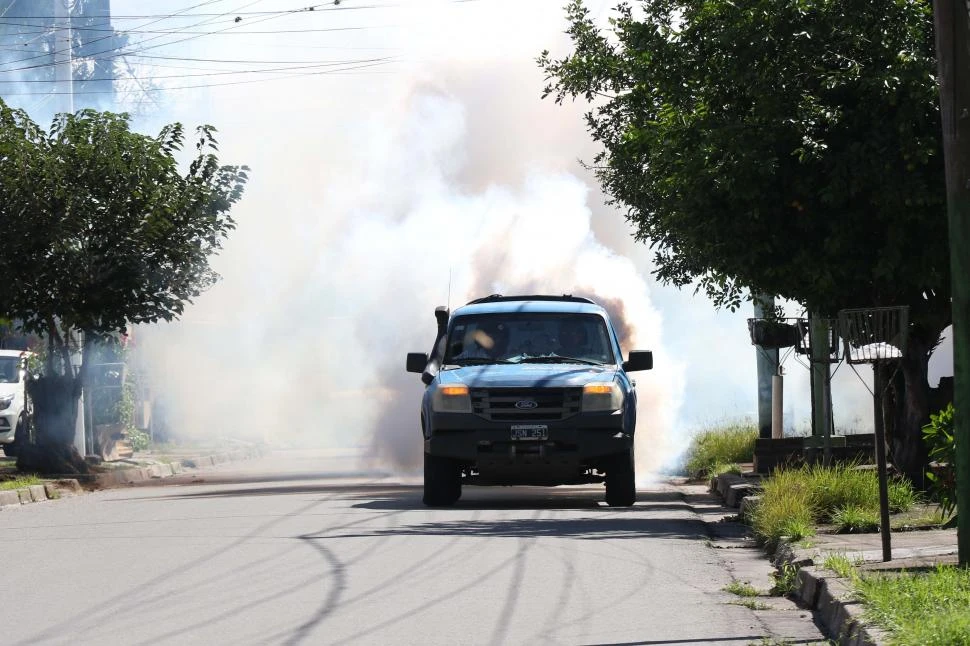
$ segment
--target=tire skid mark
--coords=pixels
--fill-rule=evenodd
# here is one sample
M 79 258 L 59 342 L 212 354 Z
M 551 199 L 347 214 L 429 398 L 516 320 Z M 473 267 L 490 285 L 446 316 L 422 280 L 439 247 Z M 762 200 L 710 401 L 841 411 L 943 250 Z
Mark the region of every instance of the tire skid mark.
M 541 629 L 527 641 L 532 642 L 540 639 L 547 642 L 551 641 L 555 642 L 552 636 L 555 632 L 561 618 L 566 611 L 567 607 L 571 600 L 579 578 L 572 558 L 575 552 L 572 540 L 568 539 L 564 545 L 557 546 L 556 550 L 549 551 L 553 556 L 563 564 L 564 568 L 559 594 L 556 600 L 554 610 L 545 621 Z M 585 638 L 585 630 L 581 636 Z
M 335 642 L 334 644 L 354 643 L 361 638 L 382 629 L 406 619 L 443 601 L 456 596 L 480 585 L 485 581 L 497 575 L 515 562 L 516 556 L 510 556 L 483 574 L 478 578 L 439 595 L 414 608 L 407 610 L 385 620 L 366 629 Z
M 214 557 L 220 556 L 244 543 L 248 540 L 288 518 L 297 516 L 333 498 L 336 494 L 313 501 L 285 515 L 280 516 L 260 525 L 227 546 L 219 546 L 188 562 L 156 576 L 140 585 L 142 592 L 126 590 L 100 603 L 101 610 L 84 611 L 73 615 L 17 644 L 27 646 L 60 634 L 70 634 L 80 637 L 84 631 L 97 629 L 107 618 L 130 614 L 143 605 L 158 597 L 159 593 L 155 591 L 158 585 L 209 561 Z M 202 582 L 207 583 L 223 577 L 222 573 Z
M 535 537 L 523 537 L 518 539 L 519 547 L 514 558 L 515 567 L 512 578 L 509 584 L 505 601 L 497 619 L 490 643 L 499 646 L 503 644 L 514 614 L 516 602 L 521 594 L 521 589 L 526 567 L 526 559 L 530 550 L 539 539 Z M 539 520 L 542 515 L 542 510 L 537 510 L 532 516 L 531 520 Z
M 321 605 L 311 618 L 296 628 L 291 635 L 284 643 L 288 646 L 298 644 L 309 636 L 313 629 L 322 623 L 338 606 L 340 598 L 347 586 L 347 573 L 345 565 L 338 559 L 334 552 L 317 539 L 301 537 L 310 545 L 319 552 L 330 565 L 328 576 L 324 575 L 330 582 L 328 594 Z

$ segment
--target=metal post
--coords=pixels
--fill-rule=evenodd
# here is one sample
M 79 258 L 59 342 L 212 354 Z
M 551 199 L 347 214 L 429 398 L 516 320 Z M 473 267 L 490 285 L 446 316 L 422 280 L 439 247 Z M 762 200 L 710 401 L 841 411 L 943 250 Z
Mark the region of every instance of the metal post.
M 778 349 L 768 349 L 757 346 L 756 351 L 758 390 L 758 425 L 760 438 L 772 438 L 772 378 L 778 372 L 779 354 Z M 762 294 L 753 298 L 754 318 L 767 318 L 773 313 L 774 305 L 774 298 L 769 295 Z
M 873 365 L 874 413 L 874 428 L 875 450 L 878 474 L 878 486 L 880 510 L 880 530 L 882 546 L 883 562 L 892 560 L 890 514 L 888 496 L 888 480 L 886 443 L 884 417 L 883 397 L 888 384 L 884 374 L 880 371 L 878 363 Z
M 934 12 L 939 79 L 949 225 L 952 293 L 954 376 L 954 389 L 958 531 L 958 558 L 961 565 L 970 567 L 970 276 L 970 160 L 970 7 L 965 0 L 934 0 Z
M 815 314 L 809 313 L 809 328 L 811 359 L 812 393 L 812 430 L 815 437 L 821 436 L 823 441 L 823 458 L 826 465 L 831 464 L 831 400 L 830 365 L 829 361 L 830 351 L 830 338 L 828 321 Z
M 784 437 L 783 422 L 783 395 L 784 381 L 780 367 L 778 373 L 772 377 L 772 393 L 771 406 L 772 410 L 771 419 L 771 435 L 772 439 L 780 439 Z
M 59 106 L 58 112 L 74 113 L 73 98 L 72 48 L 73 42 L 70 14 L 70 0 L 54 0 L 54 45 L 53 52 L 55 72 L 55 90 L 58 94 L 58 100 L 55 104 Z

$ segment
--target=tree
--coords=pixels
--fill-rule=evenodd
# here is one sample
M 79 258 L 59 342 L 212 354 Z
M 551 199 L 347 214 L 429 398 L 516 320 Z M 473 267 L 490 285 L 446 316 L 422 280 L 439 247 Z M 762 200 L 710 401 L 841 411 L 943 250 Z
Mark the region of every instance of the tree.
M 695 283 L 720 305 L 735 308 L 749 293 L 766 293 L 801 302 L 810 310 L 830 315 L 845 307 L 909 305 L 911 342 L 901 364 L 894 442 L 894 463 L 920 482 L 926 455 L 919 430 L 928 418 L 927 360 L 951 317 L 943 167 L 931 8 L 927 0 L 752 2 L 734 3 L 727 0 L 651 0 L 618 6 L 608 34 L 598 29 L 580 0 L 566 7 L 574 52 L 559 60 L 544 52 L 538 60 L 549 81 L 544 93 L 559 102 L 580 96 L 594 105 L 585 117 L 590 134 L 604 148 L 594 161 L 595 174 L 615 203 L 623 205 L 638 239 L 654 248 L 657 278 L 678 287 Z
M 0 230 L 4 231 L 4 253 L 0 255 L 0 315 L 20 321 L 24 330 L 41 333 L 49 344 L 45 377 L 31 384 L 40 447 L 49 459 L 53 454 L 58 468 L 84 470 L 84 463 L 71 449 L 77 405 L 85 374 L 71 368 L 71 351 L 81 347 L 87 357 L 97 342 L 123 333 L 129 325 L 177 318 L 188 304 L 218 278 L 207 263 L 235 224 L 229 210 L 242 197 L 248 167 L 219 165 L 214 127 L 201 125 L 197 130 L 196 153 L 183 175 L 176 157 L 181 154 L 185 137 L 182 124 L 166 125 L 155 138 L 130 131 L 128 115 L 87 110 L 57 116 L 49 131 L 41 130 L 23 111 L 11 109 L 0 100 Z M 30 462 L 30 455 L 21 454 L 21 461 Z

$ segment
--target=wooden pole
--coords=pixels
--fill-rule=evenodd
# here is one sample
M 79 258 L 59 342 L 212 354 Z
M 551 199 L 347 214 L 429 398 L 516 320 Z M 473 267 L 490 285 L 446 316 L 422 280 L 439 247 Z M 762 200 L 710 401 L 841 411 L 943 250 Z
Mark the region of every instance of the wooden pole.
M 970 7 L 967 0 L 934 0 L 934 14 L 945 163 L 951 266 L 954 354 L 954 388 L 958 531 L 958 558 L 961 565 L 970 567 Z

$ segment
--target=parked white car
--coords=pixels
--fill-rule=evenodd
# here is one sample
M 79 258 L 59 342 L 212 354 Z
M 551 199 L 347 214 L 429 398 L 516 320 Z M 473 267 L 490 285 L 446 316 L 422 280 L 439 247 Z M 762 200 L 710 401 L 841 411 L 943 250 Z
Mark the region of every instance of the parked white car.
M 26 441 L 28 419 L 30 412 L 29 404 L 26 393 L 26 381 L 27 377 L 26 360 L 29 353 L 19 350 L 0 350 L 0 443 L 6 455 L 15 455 L 18 447 Z

